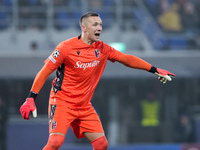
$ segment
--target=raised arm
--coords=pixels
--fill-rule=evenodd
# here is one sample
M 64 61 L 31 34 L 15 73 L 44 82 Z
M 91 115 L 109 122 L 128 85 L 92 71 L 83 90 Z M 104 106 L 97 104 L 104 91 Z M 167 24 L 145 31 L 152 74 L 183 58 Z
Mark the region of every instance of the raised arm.
M 125 66 L 133 68 L 138 69 L 149 71 L 151 68 L 151 64 L 150 64 L 142 59 L 138 57 L 131 55 L 121 53 L 120 58 L 119 56 L 118 62 L 119 62 L 125 65 Z
M 165 82 L 170 81 L 172 80 L 171 77 L 176 77 L 176 75 L 166 70 L 165 70 L 158 68 L 155 67 L 150 64 L 142 59 L 138 57 L 131 55 L 129 55 L 121 53 L 120 58 L 119 56 L 118 62 L 119 62 L 125 65 L 125 66 L 137 69 L 145 70 L 154 74 L 158 76 L 158 79 L 163 83 L 167 83 Z

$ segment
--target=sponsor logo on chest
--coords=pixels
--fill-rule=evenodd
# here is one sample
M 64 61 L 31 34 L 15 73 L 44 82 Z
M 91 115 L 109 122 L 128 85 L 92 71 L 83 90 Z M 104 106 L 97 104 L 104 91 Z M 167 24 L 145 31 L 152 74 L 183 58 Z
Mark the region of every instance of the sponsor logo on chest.
M 85 62 L 87 63 L 81 61 L 77 61 L 75 66 L 73 67 L 78 68 L 82 68 L 84 71 L 86 68 L 90 68 L 98 66 L 98 64 L 101 62 L 97 60 L 94 61 L 89 62 Z M 96 58 L 99 58 L 100 54 L 99 50 L 97 49 L 95 49 L 93 55 L 95 54 Z M 78 49 L 77 53 L 78 57 L 80 55 L 80 51 Z
M 90 68 L 95 67 L 101 62 L 97 60 L 94 61 L 85 63 L 84 63 L 80 61 L 77 61 L 75 66 L 73 67 L 78 68 L 83 68 L 84 71 L 86 68 Z

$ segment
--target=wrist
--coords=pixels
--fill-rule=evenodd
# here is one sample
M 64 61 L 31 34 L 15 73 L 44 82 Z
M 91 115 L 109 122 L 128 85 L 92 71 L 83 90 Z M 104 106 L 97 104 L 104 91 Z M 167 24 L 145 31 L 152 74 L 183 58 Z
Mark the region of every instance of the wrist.
M 149 72 L 153 73 L 157 72 L 157 68 L 153 66 L 152 66 L 149 71 Z
M 30 91 L 27 98 L 33 98 L 35 100 L 38 94 L 36 92 L 32 91 Z

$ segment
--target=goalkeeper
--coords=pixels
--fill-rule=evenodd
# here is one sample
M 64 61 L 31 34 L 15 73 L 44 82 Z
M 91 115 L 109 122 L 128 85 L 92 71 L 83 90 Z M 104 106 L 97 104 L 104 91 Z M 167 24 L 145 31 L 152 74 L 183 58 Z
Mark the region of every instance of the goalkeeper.
M 37 118 L 37 112 L 35 104 L 35 100 L 39 92 L 49 75 L 53 73 L 56 69 L 56 76 L 52 83 L 52 87 L 49 99 L 49 139 L 43 150 L 58 150 L 63 143 L 69 127 L 70 126 L 77 138 L 81 138 L 86 137 L 91 143 L 94 150 L 107 150 L 108 144 L 101 122 L 90 101 L 105 67 L 107 60 L 114 62 L 116 61 L 121 63 L 128 67 L 144 70 L 152 73 L 158 76 L 160 81 L 164 83 L 171 81 L 171 77 L 175 77 L 175 75 L 167 71 L 155 67 L 143 60 L 135 56 L 121 53 L 110 46 L 100 41 L 100 37 L 102 30 L 102 21 L 99 15 L 89 11 L 80 18 L 80 26 L 82 31 L 81 35 L 62 42 L 58 45 L 50 56 L 46 59 L 43 67 L 36 76 L 29 94 L 26 100 L 23 104 L 20 109 L 21 114 L 24 119 L 29 120 L 29 116 L 30 112 L 33 112 L 33 116 Z

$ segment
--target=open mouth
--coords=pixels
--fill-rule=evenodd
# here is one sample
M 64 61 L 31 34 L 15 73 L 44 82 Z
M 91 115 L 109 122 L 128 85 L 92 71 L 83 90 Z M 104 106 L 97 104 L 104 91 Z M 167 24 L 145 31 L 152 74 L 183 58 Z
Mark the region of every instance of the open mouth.
M 96 37 L 100 37 L 100 33 L 96 33 L 94 34 Z

